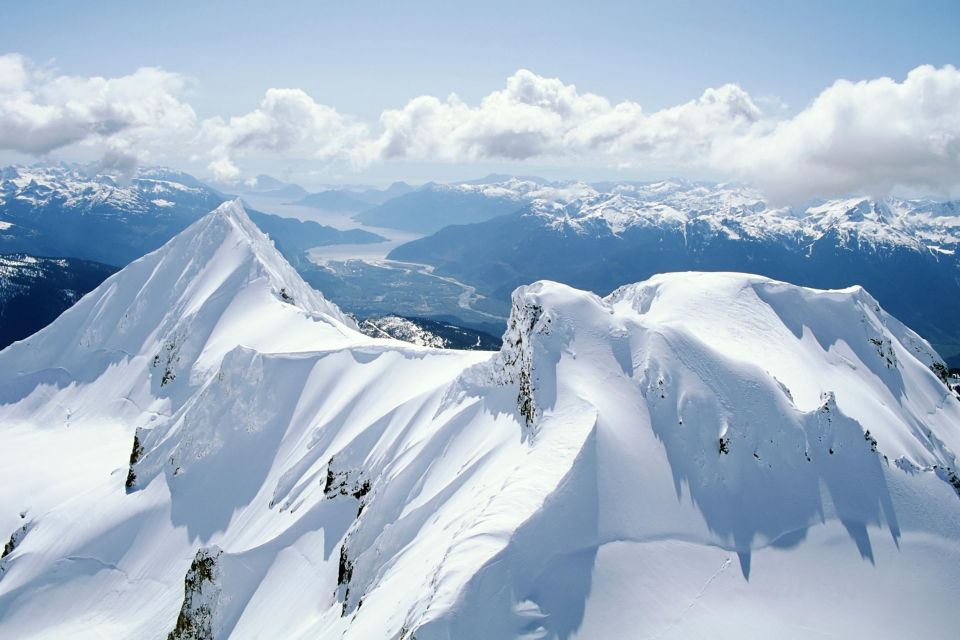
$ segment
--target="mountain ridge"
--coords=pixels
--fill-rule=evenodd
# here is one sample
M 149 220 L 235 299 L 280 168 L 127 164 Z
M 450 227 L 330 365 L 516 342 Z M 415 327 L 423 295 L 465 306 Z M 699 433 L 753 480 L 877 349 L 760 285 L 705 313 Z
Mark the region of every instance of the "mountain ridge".
M 623 637 L 640 630 L 666 638 L 739 637 L 757 621 L 786 638 L 817 632 L 895 637 L 907 631 L 940 637 L 954 628 L 960 569 L 960 480 L 955 479 L 960 400 L 935 371 L 939 359 L 928 343 L 887 313 L 861 288 L 822 292 L 741 273 L 676 273 L 627 286 L 604 298 L 549 281 L 517 288 L 503 347 L 494 353 L 441 350 L 363 336 L 333 305 L 308 288 L 236 202 L 229 202 L 110 278 L 38 335 L 0 351 L 0 424 L 10 456 L 0 483 L 0 529 L 14 533 L 0 566 L 0 635 L 45 637 L 93 628 L 119 636 L 180 637 L 193 628 L 218 638 L 263 636 L 345 638 Z

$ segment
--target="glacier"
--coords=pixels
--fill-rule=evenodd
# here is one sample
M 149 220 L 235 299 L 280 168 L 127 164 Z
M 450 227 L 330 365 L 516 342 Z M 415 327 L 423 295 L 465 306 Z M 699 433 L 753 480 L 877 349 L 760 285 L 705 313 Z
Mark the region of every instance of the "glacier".
M 117 272 L 42 331 L 0 352 L 0 538 L 9 539 L 0 562 L 0 637 L 287 638 L 557 638 L 952 637 L 960 620 L 955 604 L 960 598 L 960 397 L 938 374 L 939 357 L 926 341 L 889 314 L 863 289 L 815 290 L 742 273 L 672 273 L 623 287 L 604 297 L 545 280 L 516 289 L 500 352 L 445 350 L 363 335 L 350 318 L 308 286 L 248 217 L 237 200 L 223 204 L 158 249 Z

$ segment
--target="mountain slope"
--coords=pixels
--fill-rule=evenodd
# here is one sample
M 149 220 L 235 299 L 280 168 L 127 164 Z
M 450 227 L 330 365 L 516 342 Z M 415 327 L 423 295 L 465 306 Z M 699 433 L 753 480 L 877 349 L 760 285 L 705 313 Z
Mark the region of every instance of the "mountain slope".
M 415 188 L 403 182 L 395 182 L 385 189 L 366 189 L 360 190 L 343 188 L 333 189 L 307 194 L 298 200 L 294 204 L 312 207 L 332 211 L 357 212 L 363 211 L 384 203 L 391 199 L 413 192 Z
M 115 271 L 112 267 L 94 262 L 72 259 L 47 258 L 18 254 L 0 255 L 0 350 L 15 341 L 28 337 L 46 326 L 83 295 L 94 288 Z
M 272 238 L 283 255 L 292 260 L 307 250 L 315 247 L 342 244 L 368 244 L 382 242 L 387 240 L 378 234 L 360 229 L 338 229 L 312 221 L 287 218 L 249 210 L 249 217 L 257 226 Z
M 370 202 L 365 200 L 357 194 L 346 190 L 330 190 L 307 194 L 295 202 L 295 204 L 331 211 L 357 212 L 365 210 L 375 206 Z
M 434 185 L 402 195 L 355 215 L 354 219 L 367 225 L 425 233 L 432 233 L 451 224 L 466 224 L 483 221 L 518 210 L 525 203 L 510 194 L 490 195 L 476 189 L 468 190 Z
M 816 291 L 743 274 L 672 274 L 620 289 L 606 298 L 545 281 L 516 290 L 502 350 L 496 353 L 437 350 L 363 336 L 331 305 L 305 285 L 235 204 L 228 204 L 111 278 L 35 337 L 0 352 L 0 422 L 9 462 L 0 471 L 0 529 L 13 535 L 0 566 L 0 636 L 30 636 L 370 638 L 701 637 L 848 635 L 949 637 L 958 620 L 954 603 L 960 595 L 960 508 L 955 453 L 960 445 L 960 402 L 938 376 L 938 357 L 923 340 L 888 314 L 863 290 Z

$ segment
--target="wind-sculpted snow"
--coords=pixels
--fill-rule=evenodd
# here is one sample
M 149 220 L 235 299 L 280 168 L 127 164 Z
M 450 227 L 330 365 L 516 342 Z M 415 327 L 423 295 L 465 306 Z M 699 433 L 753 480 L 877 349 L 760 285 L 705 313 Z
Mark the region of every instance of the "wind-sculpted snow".
M 934 370 L 939 359 L 926 342 L 886 313 L 860 288 L 820 292 L 743 274 L 674 273 L 622 288 L 605 298 L 546 281 L 518 288 L 501 352 L 442 350 L 364 336 L 285 264 L 236 204 L 226 204 L 162 248 L 112 277 L 46 330 L 0 353 L 3 384 L 0 427 L 8 455 L 0 485 L 0 535 L 15 540 L 0 566 L 0 637 L 169 637 L 405 638 L 809 637 L 813 635 L 947 638 L 958 623 L 955 602 L 960 595 L 960 497 L 953 484 L 960 438 L 960 401 Z

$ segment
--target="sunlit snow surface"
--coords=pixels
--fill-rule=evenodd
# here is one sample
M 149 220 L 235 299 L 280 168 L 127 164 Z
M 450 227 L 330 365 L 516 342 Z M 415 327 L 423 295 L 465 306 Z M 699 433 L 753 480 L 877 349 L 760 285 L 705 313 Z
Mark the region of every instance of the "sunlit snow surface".
M 605 299 L 547 281 L 518 289 L 501 353 L 445 351 L 363 336 L 338 309 L 304 284 L 235 203 L 227 203 L 158 250 L 111 277 L 49 327 L 0 353 L 0 537 L 15 534 L 15 546 L 0 562 L 0 638 L 164 638 L 174 627 L 184 601 L 184 577 L 199 548 L 219 549 L 215 588 L 204 592 L 215 636 L 244 638 L 675 638 L 954 637 L 960 617 L 960 498 L 949 482 L 960 443 L 960 402 L 930 368 L 939 358 L 920 337 L 887 315 L 864 290 L 815 291 L 743 274 L 670 274 L 620 289 Z M 135 432 L 142 449 L 125 489 Z

